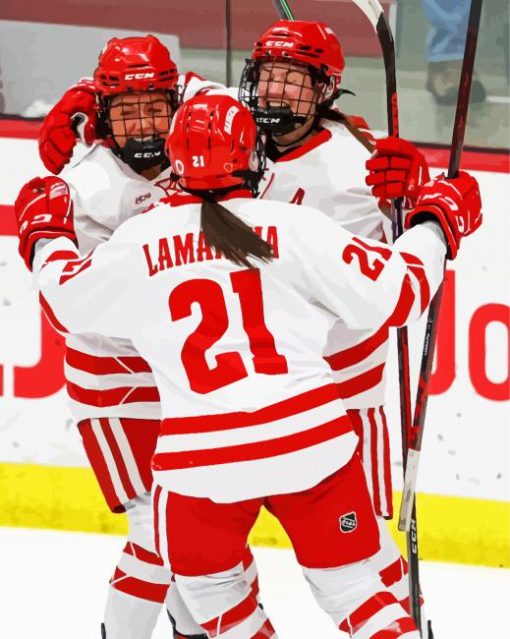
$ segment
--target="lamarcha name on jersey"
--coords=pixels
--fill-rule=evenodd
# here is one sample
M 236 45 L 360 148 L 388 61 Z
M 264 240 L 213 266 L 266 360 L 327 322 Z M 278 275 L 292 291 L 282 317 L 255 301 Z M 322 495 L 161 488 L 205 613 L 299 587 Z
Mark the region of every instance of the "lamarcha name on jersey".
M 223 258 L 221 251 L 211 248 L 206 242 L 204 232 L 195 233 L 191 232 L 184 235 L 176 235 L 172 237 L 162 237 L 149 244 L 144 244 L 142 247 L 147 264 L 149 277 L 171 268 L 192 263 Z M 252 229 L 271 246 L 275 258 L 279 258 L 278 241 L 278 234 L 276 226 L 261 227 L 257 226 Z

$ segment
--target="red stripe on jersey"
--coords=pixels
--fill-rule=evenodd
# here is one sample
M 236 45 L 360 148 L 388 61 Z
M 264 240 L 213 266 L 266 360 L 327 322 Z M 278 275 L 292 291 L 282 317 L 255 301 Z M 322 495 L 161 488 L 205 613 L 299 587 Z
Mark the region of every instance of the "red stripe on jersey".
M 224 633 L 238 625 L 252 614 L 257 609 L 257 601 L 251 594 L 235 606 L 225 612 L 220 616 L 200 624 L 211 638 L 215 637 L 220 634 Z
M 325 356 L 324 358 L 332 370 L 337 371 L 349 367 L 362 361 L 375 351 L 380 346 L 388 340 L 389 336 L 388 326 L 384 325 L 375 333 L 365 340 L 360 343 L 331 355 Z
M 398 604 L 397 599 L 389 592 L 380 592 L 370 598 L 360 606 L 339 625 L 339 629 L 353 636 L 366 622 L 381 610 L 389 605 Z
M 421 311 L 423 312 L 430 302 L 430 287 L 426 275 L 422 261 L 417 257 L 408 253 L 402 252 L 401 254 L 408 265 L 409 271 L 415 276 L 419 283 L 420 289 L 420 297 Z
M 41 292 L 39 298 L 40 304 L 47 318 L 54 328 L 58 331 L 65 333 L 70 332 L 60 322 L 55 315 L 53 311 L 48 303 L 45 299 Z
M 396 639 L 418 629 L 411 617 L 403 617 L 392 622 L 390 627 L 381 630 L 372 635 L 371 634 L 371 639 Z
M 92 262 L 92 257 L 86 257 L 81 260 L 70 260 L 65 266 L 60 276 L 59 285 L 62 285 L 66 282 L 72 279 L 91 266 Z M 74 270 L 77 266 L 77 270 Z
M 251 412 L 246 411 L 189 417 L 163 419 L 161 427 L 161 435 L 204 433 L 263 424 L 292 416 L 339 399 L 338 391 L 335 384 L 330 384 L 319 388 L 311 390 Z
M 384 457 L 383 462 L 384 466 L 383 473 L 384 488 L 386 495 L 387 513 L 382 515 L 386 518 L 389 519 L 393 518 L 393 500 L 391 474 L 391 457 L 389 435 L 384 407 L 380 405 L 379 410 L 380 416 L 383 422 L 383 444 Z
M 371 445 L 370 449 L 372 473 L 374 510 L 377 513 L 381 512 L 379 476 L 378 453 L 378 430 L 375 418 L 375 408 L 371 408 L 366 411 L 370 426 L 370 433 Z
M 332 136 L 331 130 L 324 129 L 314 135 L 305 142 L 277 159 L 276 162 L 280 162 L 289 161 L 301 157 L 310 151 L 329 140 Z
M 379 574 L 384 585 L 388 588 L 402 579 L 408 572 L 407 564 L 403 558 L 404 557 L 399 557 L 397 560 L 380 571 Z
M 115 513 L 124 512 L 125 508 L 121 505 L 123 501 L 117 493 L 111 477 L 111 474 L 102 451 L 92 427 L 91 420 L 84 420 L 79 423 L 79 429 L 83 442 L 87 456 L 96 475 L 100 480 L 100 485 L 108 505 Z
M 131 481 L 128 469 L 127 468 L 121 451 L 115 436 L 111 428 L 109 418 L 100 418 L 99 422 L 102 428 L 102 432 L 106 440 L 113 457 L 118 474 L 125 491 L 128 496 L 138 494 Z
M 117 567 L 115 571 L 114 576 L 110 583 L 117 590 L 137 598 L 153 602 L 162 604 L 165 600 L 168 590 L 170 584 L 158 584 L 145 581 L 128 575 Z
M 337 390 L 341 398 L 346 399 L 354 396 L 371 389 L 379 383 L 381 382 L 384 373 L 385 363 L 383 363 L 361 374 L 342 382 L 336 383 Z
M 412 309 L 415 299 L 415 295 L 409 275 L 406 274 L 403 281 L 398 301 L 392 314 L 386 322 L 386 325 L 391 326 L 402 326 L 407 320 Z
M 87 389 L 67 381 L 67 390 L 70 398 L 76 401 L 86 405 L 98 407 L 108 407 L 141 402 L 160 402 L 160 397 L 157 387 L 122 387 L 105 390 Z
M 134 557 L 145 563 L 159 566 L 163 566 L 163 561 L 159 555 L 146 549 L 130 541 L 128 541 L 123 551 L 124 553 Z
M 275 631 L 269 619 L 267 619 L 261 627 L 251 639 L 270 639 L 276 636 Z
M 59 251 L 56 251 L 50 255 L 41 268 L 41 270 L 48 264 L 55 261 L 64 260 L 72 260 L 79 259 L 79 253 L 68 250 L 63 250 Z
M 151 372 L 151 368 L 145 360 L 138 356 L 131 356 L 103 357 L 87 354 L 68 347 L 66 350 L 66 363 L 73 368 L 86 372 L 100 375 L 130 373 L 140 373 Z
M 158 453 L 154 455 L 152 466 L 154 470 L 172 470 L 204 466 L 224 464 L 268 458 L 293 452 L 319 444 L 352 431 L 352 424 L 346 414 L 336 419 L 308 430 L 290 435 L 262 441 L 230 446 L 198 450 Z

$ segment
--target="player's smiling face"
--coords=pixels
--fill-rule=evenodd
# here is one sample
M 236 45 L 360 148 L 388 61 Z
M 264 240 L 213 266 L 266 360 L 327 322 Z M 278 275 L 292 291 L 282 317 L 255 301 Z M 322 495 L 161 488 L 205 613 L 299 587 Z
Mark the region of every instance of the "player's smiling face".
M 167 95 L 162 90 L 153 92 L 131 92 L 118 95 L 112 98 L 109 111 L 110 125 L 114 139 L 121 149 L 125 146 L 129 138 L 135 138 L 140 140 L 151 139 L 155 136 L 165 138 L 168 133 L 172 114 Z
M 265 62 L 261 65 L 257 90 L 259 106 L 264 108 L 279 107 L 288 107 L 295 115 L 306 116 L 314 115 L 316 107 L 317 89 L 306 66 L 282 60 L 276 60 L 271 62 Z

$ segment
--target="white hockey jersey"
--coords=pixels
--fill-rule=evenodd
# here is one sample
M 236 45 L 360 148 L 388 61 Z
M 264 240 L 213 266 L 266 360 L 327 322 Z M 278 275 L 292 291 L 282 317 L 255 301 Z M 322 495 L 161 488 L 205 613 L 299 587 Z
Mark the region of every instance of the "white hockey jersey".
M 67 336 L 66 345 L 65 373 L 68 393 L 73 413 L 78 420 L 97 417 L 116 417 L 150 419 L 160 419 L 159 395 L 150 368 L 134 349 L 130 341 L 88 334 Z M 70 186 L 74 203 L 74 219 L 81 255 L 87 254 L 99 244 L 107 240 L 121 223 L 133 216 L 138 214 L 173 190 L 169 168 L 151 181 L 138 174 L 109 150 L 97 144 L 79 163 L 66 172 L 62 176 Z M 207 81 L 192 72 L 179 77 L 179 83 L 183 88 L 183 99 L 187 100 L 198 93 L 221 89 L 221 85 Z
M 392 249 L 372 241 L 358 240 L 316 210 L 284 203 L 234 198 L 225 204 L 272 245 L 275 259 L 252 270 L 237 266 L 206 246 L 200 227 L 200 205 L 192 195 L 178 194 L 146 213 L 130 219 L 89 257 L 66 262 L 57 252 L 73 249 L 72 242 L 62 237 L 39 249 L 33 264 L 45 307 L 50 307 L 61 329 L 76 333 L 93 332 L 132 340 L 137 351 L 151 365 L 161 397 L 163 423 L 153 463 L 155 481 L 171 491 L 226 502 L 308 489 L 350 460 L 357 442 L 328 365 L 321 356 L 328 333 L 338 316 L 353 330 L 417 320 L 442 279 L 445 248 L 441 230 L 433 223 L 410 230 Z
M 385 219 L 365 182 L 366 170 L 364 165 L 370 154 L 357 139 L 341 124 L 323 120 L 323 130 L 297 149 L 290 151 L 275 162 L 268 161 L 268 169 L 260 189 L 260 197 L 301 204 L 319 209 L 350 232 L 368 238 L 379 240 L 384 238 L 383 226 Z M 377 327 L 377 331 L 349 330 L 340 318 L 330 334 L 324 353 L 331 367 L 341 395 L 348 408 L 365 408 L 384 404 L 384 368 L 387 357 L 389 332 L 387 326 Z

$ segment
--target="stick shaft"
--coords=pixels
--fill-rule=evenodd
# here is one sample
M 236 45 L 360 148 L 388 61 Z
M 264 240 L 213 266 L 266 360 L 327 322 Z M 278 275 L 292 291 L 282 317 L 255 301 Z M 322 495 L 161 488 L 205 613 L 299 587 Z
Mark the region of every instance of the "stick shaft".
M 464 57 L 460 80 L 458 98 L 452 138 L 448 177 L 453 178 L 458 174 L 465 136 L 470 95 L 481 15 L 482 0 L 472 0 L 466 38 Z M 433 362 L 438 322 L 443 286 L 440 286 L 430 306 L 427 318 L 415 409 L 410 442 L 410 446 L 417 452 L 421 451 L 429 392 L 429 381 Z M 415 500 L 415 489 L 418 471 L 418 464 L 416 463 L 405 478 L 403 496 L 399 520 L 399 530 L 410 530 L 412 517 L 410 506 Z

